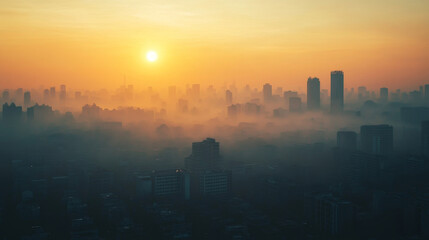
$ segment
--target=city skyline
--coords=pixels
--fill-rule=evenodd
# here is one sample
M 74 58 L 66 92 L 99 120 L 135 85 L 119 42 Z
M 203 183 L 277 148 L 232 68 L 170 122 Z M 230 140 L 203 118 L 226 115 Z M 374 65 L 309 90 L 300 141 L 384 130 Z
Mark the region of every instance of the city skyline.
M 129 1 L 118 3 L 112 0 L 107 1 L 75 2 L 63 0 L 54 2 L 44 1 L 33 3 L 20 0 L 4 2 L 0 5 L 2 13 L 0 56 L 0 85 L 9 88 L 24 86 L 37 87 L 64 84 L 74 88 L 96 89 L 101 85 L 108 89 L 112 89 L 121 84 L 125 75 L 128 82 L 138 88 L 144 86 L 165 87 L 179 83 L 199 83 L 216 85 L 233 82 L 260 85 L 268 81 L 275 85 L 287 85 L 294 89 L 305 90 L 305 84 L 299 80 L 309 76 L 319 76 L 322 88 L 328 88 L 329 70 L 340 69 L 347 73 L 348 80 L 345 87 L 363 85 L 373 88 L 389 85 L 393 88 L 407 88 L 409 83 L 421 86 L 429 77 L 428 56 L 429 18 L 426 14 L 429 8 L 427 1 L 367 1 L 356 3 L 330 0 L 323 3 L 316 1 L 281 1 L 270 0 L 268 5 L 253 1 L 245 3 L 230 3 L 219 1 L 217 5 L 206 1 L 196 5 L 189 0 L 180 4 L 170 3 L 151 4 Z M 145 53 L 151 50 L 158 51 L 159 58 L 157 62 L 145 62 Z

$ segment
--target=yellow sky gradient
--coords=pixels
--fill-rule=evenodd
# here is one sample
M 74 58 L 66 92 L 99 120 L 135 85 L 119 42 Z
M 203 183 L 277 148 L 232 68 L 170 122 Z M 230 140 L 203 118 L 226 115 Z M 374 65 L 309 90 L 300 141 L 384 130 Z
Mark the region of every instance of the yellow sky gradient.
M 134 84 L 136 88 L 151 86 L 159 88 L 174 84 L 181 85 L 189 83 L 213 84 L 219 86 L 234 82 L 238 85 L 250 84 L 256 86 L 269 82 L 287 89 L 305 89 L 307 76 L 319 76 L 323 88 L 329 88 L 329 71 L 340 69 L 345 72 L 345 87 L 355 87 L 363 85 L 373 88 L 384 86 L 410 89 L 429 82 L 429 0 L 341 0 L 299 0 L 209 0 L 154 1 L 145 0 L 0 0 L 0 88 L 34 88 L 65 84 L 72 88 L 98 89 L 102 88 L 113 89 L 122 84 L 124 74 L 129 84 Z M 147 50 L 158 51 L 159 59 L 155 64 L 147 62 L 144 56 Z

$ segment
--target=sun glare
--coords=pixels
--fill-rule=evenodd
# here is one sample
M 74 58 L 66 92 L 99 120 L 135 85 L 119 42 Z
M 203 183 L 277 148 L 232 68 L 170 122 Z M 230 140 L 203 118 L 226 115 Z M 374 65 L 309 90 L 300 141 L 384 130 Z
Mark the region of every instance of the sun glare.
M 158 54 L 154 51 L 148 51 L 146 55 L 146 59 L 150 62 L 155 62 L 158 58 Z

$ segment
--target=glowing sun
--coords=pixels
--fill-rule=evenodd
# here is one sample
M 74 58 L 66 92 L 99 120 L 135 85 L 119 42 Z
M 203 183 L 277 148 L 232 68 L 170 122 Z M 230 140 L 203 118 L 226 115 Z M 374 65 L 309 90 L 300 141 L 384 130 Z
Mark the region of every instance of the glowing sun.
M 148 51 L 146 54 L 146 59 L 150 62 L 155 62 L 158 58 L 158 54 L 154 51 Z

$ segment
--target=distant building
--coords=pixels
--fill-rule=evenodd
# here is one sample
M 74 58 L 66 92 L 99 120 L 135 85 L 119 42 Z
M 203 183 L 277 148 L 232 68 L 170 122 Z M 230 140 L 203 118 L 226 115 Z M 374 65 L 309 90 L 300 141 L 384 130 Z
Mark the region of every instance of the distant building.
M 331 73 L 331 112 L 335 113 L 342 112 L 343 112 L 344 108 L 344 75 L 342 71 L 334 71 L 332 72 Z
M 24 105 L 27 109 L 31 104 L 31 93 L 28 91 L 27 90 L 24 94 Z
M 227 111 L 228 117 L 234 118 L 238 116 L 241 112 L 241 105 L 239 104 L 235 104 L 231 105 L 227 107 Z
M 80 91 L 76 91 L 75 94 L 75 100 L 79 101 L 80 100 L 82 99 L 82 93 Z
M 281 118 L 286 116 L 288 111 L 286 109 L 282 108 L 277 108 L 273 110 L 273 117 L 277 118 Z
M 270 102 L 272 99 L 272 85 L 268 83 L 266 83 L 263 87 L 263 99 L 265 103 L 268 102 Z
M 196 171 L 209 170 L 218 169 L 220 160 L 220 152 L 219 154 L 220 149 L 219 142 L 217 142 L 212 138 L 208 138 L 201 142 L 196 142 L 192 143 L 192 155 L 185 159 L 185 164 L 186 168 L 192 172 Z
M 49 89 L 45 89 L 43 92 L 43 98 L 45 102 L 45 103 L 49 100 L 50 96 L 50 92 Z
M 337 134 L 337 147 L 341 149 L 354 151 L 355 150 L 357 149 L 357 133 L 352 131 L 338 131 Z
M 388 88 L 380 88 L 380 101 L 383 102 L 387 102 L 388 100 Z
M 55 87 L 51 87 L 50 90 L 50 97 L 51 99 L 55 99 L 56 97 L 56 91 Z
M 309 77 L 307 83 L 307 109 L 312 110 L 321 108 L 320 107 L 320 82 L 318 78 L 313 78 Z
M 302 108 L 301 98 L 297 97 L 291 97 L 289 100 L 289 111 L 292 112 L 301 112 Z
M 191 195 L 194 197 L 222 196 L 229 195 L 231 191 L 231 172 L 222 170 L 210 170 L 208 171 L 203 171 L 192 174 L 191 179 L 191 186 L 192 191 Z
M 22 108 L 21 106 L 17 106 L 13 103 L 10 104 L 10 105 L 7 103 L 4 104 L 3 105 L 3 113 L 2 118 L 3 116 L 3 122 L 10 123 L 15 123 L 19 122 L 22 118 Z
M 422 146 L 423 153 L 425 156 L 429 156 L 429 120 L 427 121 L 423 121 L 421 124 L 421 148 Z
M 179 169 L 174 170 L 154 171 L 152 174 L 152 184 L 153 196 L 155 199 L 169 197 L 169 198 L 173 197 L 180 198 L 187 200 L 190 199 L 190 176 L 185 170 Z
M 4 90 L 2 93 L 2 101 L 6 103 L 10 100 L 10 95 L 8 90 Z
M 231 91 L 230 90 L 226 90 L 225 95 L 226 103 L 227 105 L 231 105 L 233 101 L 233 95 Z
M 285 91 L 283 94 L 283 95 L 285 106 L 289 107 L 289 101 L 291 97 L 298 97 L 298 92 L 292 91 Z
M 367 153 L 384 155 L 389 154 L 393 152 L 393 127 L 389 125 L 365 125 L 361 127 L 360 133 L 361 143 L 361 150 Z
M 52 120 L 52 119 L 54 115 L 54 111 L 53 111 L 51 106 L 45 105 L 39 105 L 37 104 L 33 106 L 28 108 L 27 109 L 27 118 L 28 120 L 45 121 Z
M 60 88 L 60 99 L 61 101 L 65 101 L 66 99 L 67 94 L 66 91 L 66 85 L 61 85 Z

